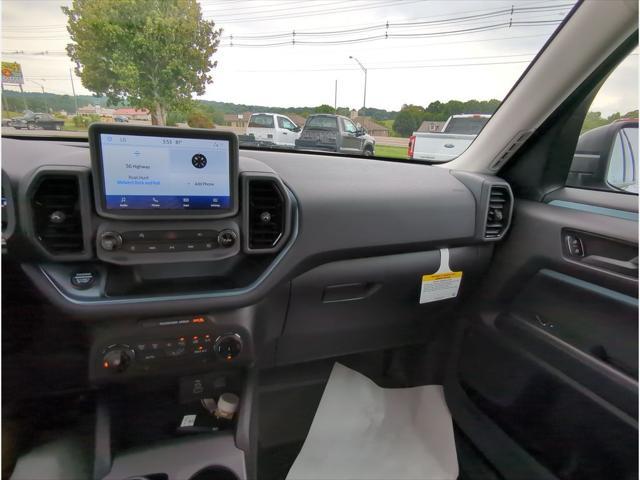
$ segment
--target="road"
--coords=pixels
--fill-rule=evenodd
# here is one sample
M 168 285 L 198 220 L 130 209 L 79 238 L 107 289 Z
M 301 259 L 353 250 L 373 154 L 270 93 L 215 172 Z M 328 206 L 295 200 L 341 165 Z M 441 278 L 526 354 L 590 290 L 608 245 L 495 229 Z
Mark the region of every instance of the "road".
M 2 127 L 2 136 L 34 136 L 39 137 L 44 136 L 61 137 L 86 138 L 88 132 L 84 131 L 66 131 L 44 130 L 18 130 L 11 127 Z M 392 146 L 407 147 L 409 139 L 405 138 L 382 136 L 376 136 L 375 139 L 378 145 Z M 231 131 L 235 133 L 244 133 L 238 131 L 245 129 L 241 129 L 232 127 L 220 127 L 215 130 L 224 131 Z

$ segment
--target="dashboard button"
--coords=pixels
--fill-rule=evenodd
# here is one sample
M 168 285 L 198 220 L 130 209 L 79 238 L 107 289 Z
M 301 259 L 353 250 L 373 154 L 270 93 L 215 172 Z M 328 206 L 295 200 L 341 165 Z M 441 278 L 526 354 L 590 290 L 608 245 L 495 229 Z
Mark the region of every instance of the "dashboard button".
M 76 272 L 71 275 L 71 284 L 77 289 L 83 290 L 91 287 L 95 282 L 97 274 L 91 271 L 79 271 L 81 272 Z
M 145 244 L 140 245 L 142 251 L 149 253 L 155 253 L 160 251 L 161 250 L 159 245 L 155 243 Z
M 140 242 L 156 240 L 163 238 L 164 231 L 129 231 L 122 234 L 125 241 L 129 241 Z
M 122 246 L 123 241 L 122 237 L 119 233 L 115 232 L 103 232 L 100 238 L 100 244 L 103 249 L 107 251 L 112 251 L 116 250 Z

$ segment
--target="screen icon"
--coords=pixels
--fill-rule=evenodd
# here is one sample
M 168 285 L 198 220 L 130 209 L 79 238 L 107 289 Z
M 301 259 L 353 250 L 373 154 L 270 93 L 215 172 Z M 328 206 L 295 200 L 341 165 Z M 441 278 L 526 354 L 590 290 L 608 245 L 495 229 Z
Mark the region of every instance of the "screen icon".
M 204 168 L 207 164 L 207 159 L 204 154 L 198 153 L 192 156 L 192 165 L 196 168 L 200 169 Z

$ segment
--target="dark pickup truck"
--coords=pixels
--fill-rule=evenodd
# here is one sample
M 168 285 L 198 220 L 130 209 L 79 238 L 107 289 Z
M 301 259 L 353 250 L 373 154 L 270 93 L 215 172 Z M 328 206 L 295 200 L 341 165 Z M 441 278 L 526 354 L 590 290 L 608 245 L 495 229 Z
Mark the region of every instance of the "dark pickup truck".
M 349 118 L 337 115 L 323 114 L 316 114 L 308 117 L 300 136 L 295 142 L 295 149 L 300 150 L 312 150 L 369 156 L 374 156 L 375 139 L 366 133 L 362 127 L 353 123 Z

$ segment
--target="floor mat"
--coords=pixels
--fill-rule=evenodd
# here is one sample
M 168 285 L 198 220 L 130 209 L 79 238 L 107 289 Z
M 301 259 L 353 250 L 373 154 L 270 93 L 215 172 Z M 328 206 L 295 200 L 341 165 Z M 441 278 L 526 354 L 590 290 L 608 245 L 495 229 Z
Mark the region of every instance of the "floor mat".
M 383 389 L 364 376 L 340 364 L 335 363 L 308 435 L 300 452 L 287 476 L 287 480 L 445 480 L 458 478 L 458 467 L 452 422 L 441 386 L 435 385 L 407 388 Z

